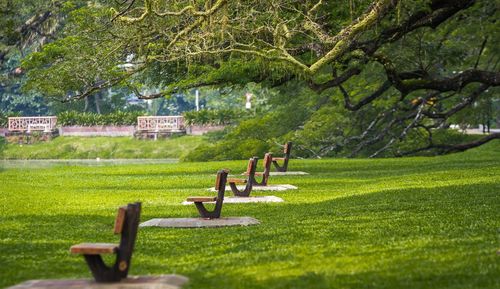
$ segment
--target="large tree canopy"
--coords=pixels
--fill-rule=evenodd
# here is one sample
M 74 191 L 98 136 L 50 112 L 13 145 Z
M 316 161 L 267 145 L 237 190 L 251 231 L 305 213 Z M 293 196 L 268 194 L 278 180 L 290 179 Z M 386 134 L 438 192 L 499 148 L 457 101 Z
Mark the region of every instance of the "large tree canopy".
M 257 82 L 276 88 L 291 83 L 300 83 L 322 98 L 315 109 L 328 106 L 340 100 L 345 111 L 352 111 L 352 118 L 356 120 L 356 128 L 347 133 L 333 130 L 324 134 L 343 135 L 341 139 L 325 137 L 316 153 L 320 155 L 341 146 L 350 146 L 353 157 L 366 146 L 377 147 L 370 156 L 376 156 L 394 147 L 400 141 L 410 135 L 425 136 L 426 142 L 410 151 L 397 151 L 396 154 L 407 154 L 422 150 L 457 151 L 480 145 L 500 136 L 496 133 L 470 143 L 450 144 L 436 141 L 433 135 L 436 130 L 447 127 L 453 119 L 480 102 L 498 98 L 497 88 L 500 84 L 499 49 L 498 1 L 476 0 L 431 0 L 409 1 L 386 0 L 304 1 L 279 0 L 273 1 L 236 1 L 216 0 L 194 1 L 125 0 L 116 2 L 96 1 L 70 14 L 64 37 L 48 45 L 40 52 L 32 54 L 25 62 L 30 78 L 27 87 L 63 101 L 78 100 L 109 86 L 126 86 L 136 91 L 140 98 L 156 98 L 187 88 L 206 86 L 224 86 Z M 160 87 L 162 92 L 145 96 L 139 92 L 142 86 Z M 324 109 L 316 117 L 331 110 Z
M 81 6 L 86 1 L 69 1 L 39 0 L 0 0 L 0 113 L 25 113 L 31 115 L 43 114 L 47 113 L 47 105 L 39 93 L 23 93 L 20 88 L 25 79 L 24 70 L 20 68 L 22 58 L 31 52 L 39 50 L 45 44 L 54 41 L 64 25 L 65 16 L 68 12 Z

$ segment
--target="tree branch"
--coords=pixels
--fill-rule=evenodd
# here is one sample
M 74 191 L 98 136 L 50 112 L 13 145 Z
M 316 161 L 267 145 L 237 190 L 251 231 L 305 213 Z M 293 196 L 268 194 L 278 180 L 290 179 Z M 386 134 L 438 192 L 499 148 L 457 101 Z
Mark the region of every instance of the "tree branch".
M 468 97 L 464 98 L 464 101 L 461 102 L 454 106 L 449 110 L 445 112 L 433 112 L 425 111 L 424 113 L 427 117 L 435 119 L 446 119 L 458 112 L 467 107 L 472 103 L 485 91 L 489 88 L 489 85 L 483 84 L 482 85 L 472 92 Z
M 394 8 L 398 1 L 399 0 L 379 0 L 371 5 L 364 14 L 359 17 L 350 25 L 343 29 L 334 37 L 333 42 L 336 43 L 332 49 L 324 56 L 311 65 L 307 71 L 311 74 L 315 73 L 326 64 L 331 62 L 337 59 L 345 53 L 353 42 L 356 36 L 381 20 L 390 10 Z
M 493 133 L 478 140 L 466 143 L 459 144 L 455 145 L 441 144 L 432 144 L 432 143 L 425 147 L 401 153 L 401 156 L 412 155 L 419 152 L 434 150 L 438 150 L 442 153 L 462 152 L 482 145 L 487 143 L 495 139 L 500 139 L 500 133 Z
M 356 104 L 352 104 L 348 92 L 344 89 L 342 85 L 338 85 L 339 88 L 344 96 L 344 107 L 349 110 L 353 111 L 357 111 L 358 110 L 365 105 L 371 102 L 379 97 L 392 86 L 391 82 L 389 81 L 385 81 L 377 90 L 370 95 L 365 97 L 362 99 Z

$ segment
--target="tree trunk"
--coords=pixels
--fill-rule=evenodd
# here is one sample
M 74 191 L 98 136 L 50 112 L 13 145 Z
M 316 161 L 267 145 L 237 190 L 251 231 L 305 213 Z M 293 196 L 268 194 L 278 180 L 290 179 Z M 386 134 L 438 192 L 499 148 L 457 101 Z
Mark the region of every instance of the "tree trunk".
M 96 94 L 94 97 L 95 105 L 97 114 L 101 114 L 100 104 L 99 97 L 100 99 L 100 94 Z
M 84 112 L 87 112 L 89 106 L 89 102 L 88 97 L 89 96 L 85 97 L 85 101 Z

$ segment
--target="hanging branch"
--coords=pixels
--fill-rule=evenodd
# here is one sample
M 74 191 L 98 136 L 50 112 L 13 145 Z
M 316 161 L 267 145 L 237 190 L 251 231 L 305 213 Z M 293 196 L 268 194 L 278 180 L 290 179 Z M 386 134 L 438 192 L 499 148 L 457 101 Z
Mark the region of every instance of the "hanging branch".
M 401 133 L 398 138 L 393 137 L 385 146 L 378 150 L 376 152 L 369 156 L 369 158 L 372 158 L 377 156 L 382 152 L 386 150 L 391 147 L 394 142 L 398 139 L 402 139 L 406 136 L 410 129 L 416 126 L 420 120 L 423 114 L 422 114 L 425 104 L 421 104 L 418 108 L 417 112 L 413 120 L 409 125 L 405 127 Z
M 128 8 L 121 12 L 115 11 L 115 16 L 112 18 L 114 19 L 118 18 L 119 20 L 129 24 L 142 21 L 149 15 L 153 12 L 156 16 L 160 17 L 173 16 L 181 16 L 185 15 L 189 11 L 191 15 L 201 17 L 206 17 L 211 15 L 218 11 L 221 7 L 227 3 L 227 0 L 219 0 L 209 9 L 205 11 L 197 11 L 194 7 L 190 5 L 185 7 L 179 11 L 174 12 L 170 11 L 159 12 L 153 9 L 153 0 L 144 0 L 144 6 L 140 9 L 143 11 L 141 15 L 137 17 L 128 17 L 123 15 L 130 12 L 130 8 L 135 0 L 131 2 Z
M 445 112 L 436 112 L 424 111 L 425 116 L 426 116 L 433 119 L 446 119 L 467 107 L 472 103 L 477 100 L 480 95 L 490 87 L 489 85 L 483 84 L 476 89 L 467 97 L 461 102 L 457 104 L 447 111 Z
M 348 93 L 343 87 L 342 85 L 338 85 L 338 86 L 342 93 L 344 97 L 344 107 L 349 110 L 352 111 L 356 111 L 358 110 L 365 105 L 371 102 L 379 97 L 391 87 L 392 85 L 390 81 L 385 81 L 377 90 L 370 95 L 365 97 L 362 99 L 356 104 L 352 104 L 350 97 Z
M 480 146 L 489 142 L 496 139 L 500 139 L 500 133 L 494 133 L 486 136 L 478 140 L 470 142 L 453 145 L 445 144 L 437 144 L 431 143 L 424 147 L 404 152 L 400 153 L 401 156 L 413 155 L 420 152 L 436 150 L 442 153 L 449 153 L 460 152 Z

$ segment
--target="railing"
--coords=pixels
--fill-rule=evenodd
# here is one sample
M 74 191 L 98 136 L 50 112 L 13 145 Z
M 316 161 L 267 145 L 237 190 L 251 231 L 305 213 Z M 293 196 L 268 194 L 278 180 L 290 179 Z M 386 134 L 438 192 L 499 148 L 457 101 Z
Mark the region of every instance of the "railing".
M 137 118 L 137 131 L 150 131 L 157 132 L 166 131 L 177 132 L 185 130 L 184 121 L 184 116 L 143 116 Z
M 50 116 L 46 117 L 8 117 L 8 131 L 18 131 L 25 132 L 38 131 L 51 132 L 55 128 L 57 121 L 57 116 Z

